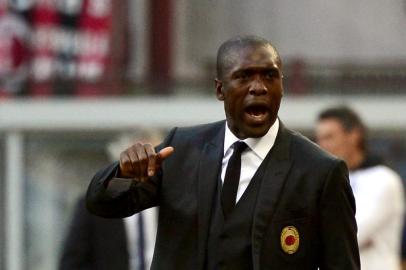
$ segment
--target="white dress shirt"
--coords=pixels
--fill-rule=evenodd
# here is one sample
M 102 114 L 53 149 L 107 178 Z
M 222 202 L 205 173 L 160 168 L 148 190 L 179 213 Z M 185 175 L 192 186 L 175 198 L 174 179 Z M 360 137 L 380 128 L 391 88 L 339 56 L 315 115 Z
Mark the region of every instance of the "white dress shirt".
M 157 224 L 157 208 L 155 207 L 142 211 L 143 218 L 144 232 L 144 238 L 145 248 L 144 252 L 145 256 L 145 263 L 146 269 L 150 269 L 151 264 L 153 255 L 156 236 Z M 123 219 L 124 221 L 127 238 L 127 245 L 129 253 L 129 257 L 130 269 L 137 270 L 139 262 L 136 254 L 138 254 L 137 250 L 138 246 L 137 244 L 139 237 L 137 230 L 138 214 L 135 214 L 131 216 Z
M 241 171 L 239 184 L 236 199 L 236 203 L 240 199 L 248 186 L 252 178 L 266 156 L 273 146 L 275 142 L 279 127 L 279 121 L 277 118 L 275 122 L 264 136 L 260 138 L 248 138 L 243 140 L 248 146 L 246 150 L 241 155 Z M 222 163 L 221 179 L 224 184 L 224 179 L 228 162 L 234 150 L 232 146 L 236 141 L 242 141 L 233 134 L 226 123 L 224 143 L 224 153 Z

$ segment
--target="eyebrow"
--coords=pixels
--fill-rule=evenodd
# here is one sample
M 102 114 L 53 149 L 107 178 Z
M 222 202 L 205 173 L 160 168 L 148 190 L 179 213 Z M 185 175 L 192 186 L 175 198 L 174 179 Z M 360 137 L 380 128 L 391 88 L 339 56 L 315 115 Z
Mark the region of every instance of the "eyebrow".
M 238 75 L 242 73 L 252 73 L 257 72 L 266 73 L 270 72 L 277 73 L 277 74 L 281 73 L 280 69 L 279 69 L 276 67 L 250 67 L 246 68 L 242 68 L 237 70 L 233 72 L 232 72 L 231 76 Z

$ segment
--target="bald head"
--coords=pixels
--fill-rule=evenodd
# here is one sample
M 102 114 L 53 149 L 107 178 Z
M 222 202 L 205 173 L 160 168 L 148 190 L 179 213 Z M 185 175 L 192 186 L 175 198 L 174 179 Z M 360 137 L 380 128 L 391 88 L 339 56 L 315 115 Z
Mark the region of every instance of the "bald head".
M 228 69 L 229 70 L 235 64 L 241 49 L 248 47 L 268 47 L 273 50 L 277 58 L 277 64 L 280 68 L 282 64 L 278 53 L 272 44 L 267 40 L 263 38 L 255 36 L 250 35 L 246 36 L 238 36 L 230 39 L 226 41 L 222 44 L 218 50 L 217 57 L 217 66 L 216 64 L 217 72 L 217 78 L 221 80 Z

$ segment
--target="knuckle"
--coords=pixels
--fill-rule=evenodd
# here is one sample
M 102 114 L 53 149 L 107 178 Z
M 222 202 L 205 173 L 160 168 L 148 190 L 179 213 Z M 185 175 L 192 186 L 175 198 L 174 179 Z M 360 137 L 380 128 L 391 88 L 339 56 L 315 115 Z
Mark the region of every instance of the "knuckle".
M 148 153 L 148 158 L 153 161 L 155 161 L 155 160 L 157 156 L 157 155 L 158 154 L 154 153 L 150 152 L 152 153 Z
M 129 162 L 128 158 L 124 157 L 121 157 L 120 160 L 120 166 L 125 167 L 129 165 L 130 161 Z
M 127 153 L 128 152 L 124 151 L 120 153 L 120 160 L 124 160 L 126 158 L 127 154 Z
M 144 153 L 146 152 L 142 152 L 138 153 L 138 158 L 140 163 L 143 164 L 147 162 L 148 162 L 148 156 Z
M 143 144 L 139 142 L 137 142 L 133 145 L 137 148 L 143 148 Z
M 149 143 L 145 143 L 144 146 L 149 149 L 152 149 L 152 145 Z

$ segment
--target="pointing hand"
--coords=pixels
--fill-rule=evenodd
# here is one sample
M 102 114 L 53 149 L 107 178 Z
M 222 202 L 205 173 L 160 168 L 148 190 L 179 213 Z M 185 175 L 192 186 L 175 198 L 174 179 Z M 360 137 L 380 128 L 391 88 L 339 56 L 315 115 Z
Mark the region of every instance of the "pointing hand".
M 149 177 L 154 176 L 161 166 L 162 162 L 174 152 L 174 148 L 170 146 L 162 149 L 157 154 L 151 144 L 136 143 L 124 151 L 120 155 L 120 166 L 119 177 L 136 179 L 140 181 L 145 181 Z

